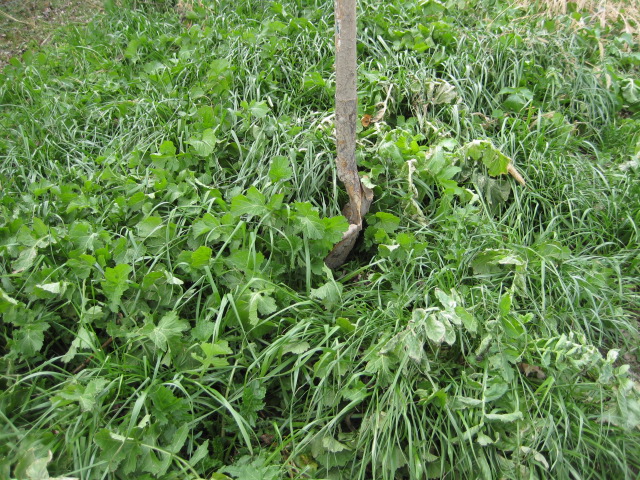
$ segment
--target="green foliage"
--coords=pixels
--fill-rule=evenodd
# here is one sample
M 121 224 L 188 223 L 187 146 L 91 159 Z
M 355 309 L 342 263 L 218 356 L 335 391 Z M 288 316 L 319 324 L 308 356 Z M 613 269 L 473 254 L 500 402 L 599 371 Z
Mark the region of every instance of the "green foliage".
M 364 117 L 357 135 L 363 180 L 376 193 L 363 236 L 348 264 L 333 272 L 322 261 L 347 229 L 333 168 L 333 28 L 330 2 L 109 2 L 91 26 L 62 31 L 49 51 L 28 51 L 0 74 L 4 121 L 0 127 L 0 418 L 0 478 L 326 479 L 521 478 L 633 478 L 640 467 L 640 401 L 636 380 L 640 205 L 638 112 L 638 43 L 615 23 L 603 29 L 577 10 L 549 19 L 525 7 L 502 2 L 434 1 L 360 3 L 359 110 Z M 505 173 L 512 162 L 528 181 L 524 188 Z

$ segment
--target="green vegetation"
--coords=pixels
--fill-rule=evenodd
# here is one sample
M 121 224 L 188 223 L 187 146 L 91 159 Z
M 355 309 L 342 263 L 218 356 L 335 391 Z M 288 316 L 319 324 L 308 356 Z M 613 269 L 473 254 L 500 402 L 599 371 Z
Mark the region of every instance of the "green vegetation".
M 315 0 L 179 2 L 178 8 L 162 2 L 110 2 L 90 26 L 65 29 L 54 46 L 13 59 L 0 75 L 0 315 L 0 478 L 37 479 L 64 477 L 87 479 L 368 479 L 481 478 L 634 479 L 640 470 L 640 393 L 628 362 L 637 351 L 640 306 L 640 44 L 621 19 L 605 24 L 574 8 L 551 19 L 535 8 L 488 0 L 361 1 L 359 25 L 359 109 L 358 156 L 364 183 L 376 192 L 361 240 L 346 265 L 333 272 L 322 261 L 348 226 L 339 209 L 346 197 L 335 176 L 332 114 L 334 97 L 332 2 Z M 525 187 L 506 174 L 510 161 L 523 174 Z

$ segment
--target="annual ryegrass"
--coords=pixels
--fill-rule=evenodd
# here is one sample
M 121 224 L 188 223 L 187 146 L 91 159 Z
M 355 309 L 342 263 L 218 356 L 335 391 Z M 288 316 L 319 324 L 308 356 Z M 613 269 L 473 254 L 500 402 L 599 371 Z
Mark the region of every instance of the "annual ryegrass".
M 0 478 L 33 478 L 45 465 L 50 475 L 83 478 L 543 478 L 635 478 L 640 467 L 639 402 L 636 385 L 626 365 L 638 346 L 640 192 L 638 188 L 637 45 L 614 25 L 604 33 L 575 25 L 575 15 L 559 16 L 551 23 L 522 6 L 483 1 L 488 18 L 477 19 L 475 2 L 364 2 L 360 5 L 359 114 L 383 117 L 358 131 L 359 163 L 376 196 L 364 235 L 348 264 L 331 273 L 321 261 L 347 225 L 338 217 L 344 198 L 333 165 L 333 29 L 330 2 L 141 2 L 106 2 L 105 12 L 86 27 L 68 28 L 46 52 L 30 52 L 4 69 L 1 80 L 0 169 L 0 300 L 2 347 L 0 383 Z M 524 175 L 525 188 L 491 171 L 506 154 Z

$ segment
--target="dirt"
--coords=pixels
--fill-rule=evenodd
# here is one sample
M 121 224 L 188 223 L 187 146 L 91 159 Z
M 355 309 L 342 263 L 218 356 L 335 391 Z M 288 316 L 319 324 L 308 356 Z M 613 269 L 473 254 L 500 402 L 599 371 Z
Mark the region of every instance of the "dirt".
M 36 48 L 47 43 L 59 27 L 71 24 L 83 24 L 102 11 L 102 1 L 98 0 L 0 0 L 0 70 L 4 67 L 12 57 L 18 57 L 27 50 L 31 48 Z

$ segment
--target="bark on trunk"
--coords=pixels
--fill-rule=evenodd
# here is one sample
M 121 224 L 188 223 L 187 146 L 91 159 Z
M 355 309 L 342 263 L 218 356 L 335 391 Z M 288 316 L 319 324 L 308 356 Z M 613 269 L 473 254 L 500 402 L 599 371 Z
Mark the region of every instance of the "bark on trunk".
M 336 97 L 335 97 L 337 162 L 338 177 L 344 184 L 349 197 L 349 203 L 343 208 L 343 213 L 350 223 L 349 230 L 345 233 L 341 242 L 336 245 L 324 262 L 331 268 L 335 268 L 343 264 L 354 245 L 358 235 L 362 228 L 362 217 L 367 213 L 373 197 L 372 191 L 361 184 L 357 169 L 355 155 L 357 111 L 357 97 L 356 82 L 357 78 L 356 49 L 356 0 L 335 0 Z

